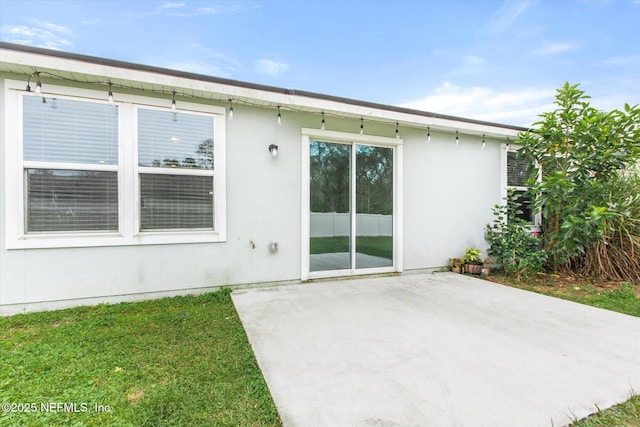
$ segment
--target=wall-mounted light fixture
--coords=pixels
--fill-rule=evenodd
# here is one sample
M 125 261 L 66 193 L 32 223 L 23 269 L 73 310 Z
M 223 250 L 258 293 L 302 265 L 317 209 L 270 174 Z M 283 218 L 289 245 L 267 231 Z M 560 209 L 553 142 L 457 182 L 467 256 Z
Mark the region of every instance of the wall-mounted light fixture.
M 229 104 L 229 109 L 228 116 L 229 120 L 232 120 L 234 115 L 234 111 L 232 103 L 232 99 L 230 99 L 228 100 Z
M 427 130 L 427 142 L 428 144 L 431 140 L 430 128 L 428 125 Z
M 176 93 L 175 89 L 172 93 L 172 98 L 171 107 L 171 112 L 175 113 L 176 111 L 176 101 L 175 97 Z
M 459 143 L 459 136 L 458 131 L 456 131 L 455 144 L 458 145 Z
M 485 138 L 485 134 L 483 134 L 482 139 L 482 149 L 484 149 L 486 145 Z
M 273 157 L 277 157 L 278 153 L 278 146 L 274 144 L 270 144 L 268 148 L 271 153 Z

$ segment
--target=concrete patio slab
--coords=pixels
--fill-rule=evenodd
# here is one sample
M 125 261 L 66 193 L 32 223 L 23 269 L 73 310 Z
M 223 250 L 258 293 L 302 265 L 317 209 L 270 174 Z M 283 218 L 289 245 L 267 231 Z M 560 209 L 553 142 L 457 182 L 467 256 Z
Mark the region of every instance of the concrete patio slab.
M 640 393 L 640 319 L 508 287 L 453 273 L 435 273 L 321 282 L 296 286 L 233 291 L 232 297 L 285 426 L 560 426 L 594 412 L 628 399 L 632 390 Z

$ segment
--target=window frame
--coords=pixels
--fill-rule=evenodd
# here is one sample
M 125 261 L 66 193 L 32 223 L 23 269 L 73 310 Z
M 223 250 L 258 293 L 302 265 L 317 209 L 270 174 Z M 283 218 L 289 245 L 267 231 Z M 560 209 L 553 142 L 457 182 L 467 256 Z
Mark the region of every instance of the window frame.
M 501 157 L 501 204 L 506 206 L 506 199 L 509 189 L 512 189 L 516 191 L 525 191 L 529 190 L 529 186 L 514 186 L 508 184 L 508 152 L 517 153 L 521 147 L 515 144 L 502 144 Z M 541 213 L 533 213 L 533 222 L 530 222 L 530 227 L 531 231 L 537 233 L 541 232 L 541 226 L 542 220 Z M 537 178 L 540 179 L 540 174 Z
M 28 195 L 27 169 L 48 170 L 68 170 L 107 172 L 116 172 L 118 195 L 122 192 L 121 166 L 123 162 L 121 144 L 121 120 L 120 108 L 118 108 L 117 164 L 108 164 L 73 162 L 37 161 L 24 159 L 24 135 L 23 131 L 24 117 L 24 96 L 30 96 L 23 93 L 17 96 L 18 104 L 16 110 L 19 116 L 18 120 L 19 144 L 18 152 L 20 156 L 21 170 L 17 188 L 22 190 L 21 202 L 17 203 L 18 211 L 18 229 L 26 236 L 72 236 L 91 235 L 96 236 L 101 235 L 110 236 L 115 234 L 121 229 L 123 212 L 120 197 L 118 197 L 118 230 L 96 230 L 36 232 L 28 232 L 27 215 Z M 83 102 L 90 102 L 98 104 L 107 104 L 94 99 L 81 98 L 56 94 L 54 98 Z M 11 141 L 8 137 L 5 141 Z
M 158 233 L 174 233 L 178 232 L 182 233 L 187 232 L 191 233 L 202 232 L 208 233 L 216 230 L 216 205 L 215 201 L 216 185 L 216 142 L 215 133 L 216 121 L 214 118 L 214 169 L 209 169 L 173 168 L 150 166 L 139 166 L 139 159 L 138 122 L 140 109 L 147 109 L 159 111 L 167 111 L 166 106 L 163 108 L 153 107 L 146 105 L 134 105 L 134 118 L 133 131 L 135 139 L 134 168 L 134 186 L 137 190 L 139 196 L 141 192 L 141 174 L 154 175 L 193 176 L 204 176 L 211 177 L 213 181 L 213 230 L 203 229 L 149 229 L 143 230 L 141 226 L 142 220 L 142 215 L 140 201 L 140 197 L 137 198 L 135 208 L 135 228 L 140 236 L 149 236 Z M 190 111 L 187 113 L 205 116 L 210 116 L 207 114 Z
M 178 112 L 198 114 L 210 116 L 214 122 L 213 132 L 215 165 L 213 172 L 213 204 L 214 225 L 213 230 L 194 229 L 181 229 L 140 231 L 140 207 L 139 168 L 137 162 L 137 108 L 169 109 L 167 99 L 131 94 L 118 94 L 116 101 L 118 107 L 118 165 L 90 165 L 86 164 L 25 161 L 23 147 L 23 101 L 25 82 L 5 79 L 4 84 L 4 119 L 5 221 L 4 225 L 6 249 L 113 246 L 130 245 L 226 242 L 226 111 L 224 107 L 180 101 Z M 116 171 L 118 182 L 118 232 L 108 231 L 46 232 L 26 233 L 26 172 L 27 168 L 50 169 L 70 169 Z M 90 102 L 107 103 L 104 91 L 46 84 L 41 96 L 61 98 Z
M 404 140 L 400 138 L 393 138 L 308 128 L 301 128 L 301 183 L 301 228 L 301 280 L 317 279 L 340 276 L 347 276 L 361 274 L 372 274 L 396 272 L 401 273 L 404 267 L 403 262 L 403 229 L 404 206 L 403 183 L 403 154 Z M 393 214 L 392 218 L 393 248 L 393 261 L 392 266 L 338 270 L 310 271 L 310 238 L 311 234 L 310 195 L 310 144 L 312 140 L 349 145 L 353 151 L 358 144 L 380 147 L 392 148 L 394 153 L 393 160 Z M 351 219 L 351 228 L 355 228 L 355 214 Z M 355 186 L 351 189 L 351 198 L 355 198 Z M 351 171 L 351 179 L 355 178 L 355 169 Z

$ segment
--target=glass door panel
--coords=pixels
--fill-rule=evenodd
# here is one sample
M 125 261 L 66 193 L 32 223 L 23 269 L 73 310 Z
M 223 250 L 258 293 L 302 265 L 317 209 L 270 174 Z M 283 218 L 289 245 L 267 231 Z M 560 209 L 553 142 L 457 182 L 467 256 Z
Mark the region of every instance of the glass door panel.
M 351 145 L 314 141 L 310 141 L 310 271 L 321 271 L 352 269 L 351 256 L 352 229 L 351 224 Z
M 355 180 L 355 209 L 356 213 L 355 230 L 355 253 L 355 269 L 393 266 L 393 148 L 377 147 L 366 145 L 356 145 Z

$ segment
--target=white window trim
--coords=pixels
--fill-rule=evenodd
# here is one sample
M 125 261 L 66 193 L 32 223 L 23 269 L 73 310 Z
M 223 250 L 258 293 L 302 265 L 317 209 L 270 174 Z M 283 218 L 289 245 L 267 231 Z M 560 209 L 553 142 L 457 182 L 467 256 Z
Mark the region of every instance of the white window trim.
M 324 278 L 365 274 L 377 274 L 403 271 L 403 165 L 403 140 L 399 138 L 393 138 L 349 133 L 308 128 L 302 128 L 301 149 L 301 248 L 301 280 Z M 310 265 L 310 141 L 315 139 L 330 142 L 350 144 L 360 144 L 394 148 L 394 191 L 393 202 L 394 206 L 393 223 L 393 265 L 389 267 L 324 271 L 310 272 Z
M 529 189 L 529 187 L 523 186 L 508 186 L 508 173 L 507 169 L 508 165 L 508 152 L 518 152 L 521 146 L 516 144 L 504 144 L 503 142 L 501 153 L 501 204 L 505 206 L 508 189 L 513 189 L 519 191 L 525 191 Z M 540 213 L 534 214 L 534 220 L 530 227 L 532 232 L 540 232 L 541 230 L 542 217 Z M 542 179 L 539 175 L 538 180 Z
M 23 81 L 5 80 L 4 100 L 5 144 L 5 219 L 4 230 L 6 249 L 80 247 L 217 242 L 226 242 L 226 111 L 224 107 L 184 102 L 180 102 L 178 111 L 212 115 L 214 119 L 214 157 L 216 161 L 214 173 L 214 231 L 200 230 L 185 230 L 139 231 L 139 201 L 137 155 L 137 136 L 135 132 L 134 109 L 138 107 L 167 108 L 167 100 L 127 94 L 118 94 L 116 101 L 119 107 L 118 165 L 94 166 L 100 170 L 118 171 L 119 232 L 38 233 L 30 234 L 25 233 L 25 196 L 24 169 L 28 167 L 44 167 L 85 169 L 86 165 L 57 163 L 53 166 L 47 162 L 23 162 L 22 105 L 25 85 Z M 46 84 L 42 95 L 107 103 L 104 91 L 90 90 Z

